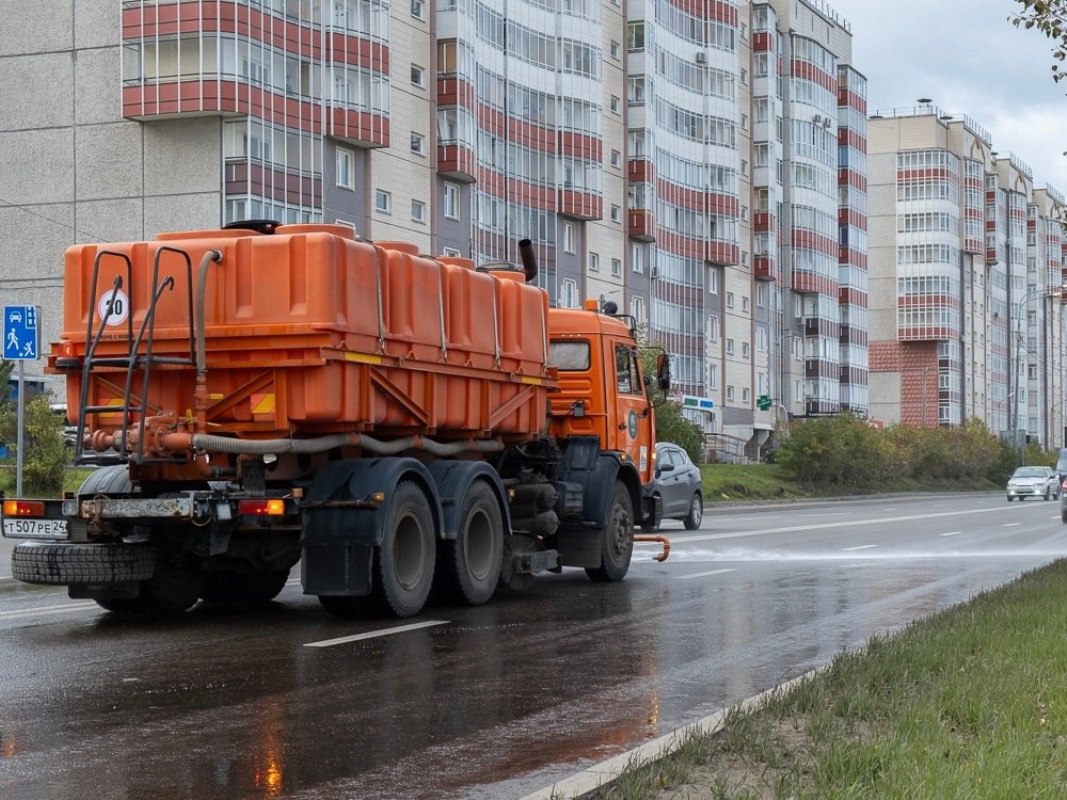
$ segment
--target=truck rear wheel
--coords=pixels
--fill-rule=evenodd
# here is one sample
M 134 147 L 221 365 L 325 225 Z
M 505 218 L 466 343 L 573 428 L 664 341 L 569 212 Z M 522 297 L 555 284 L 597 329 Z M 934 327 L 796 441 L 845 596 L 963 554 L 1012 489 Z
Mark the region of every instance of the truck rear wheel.
M 283 570 L 263 570 L 251 572 L 238 572 L 234 570 L 217 570 L 206 574 L 202 596 L 205 600 L 222 602 L 260 604 L 268 603 L 282 591 L 289 577 L 290 569 Z
M 432 587 L 435 559 L 435 528 L 427 497 L 420 487 L 412 481 L 403 481 L 397 487 L 389 512 L 382 544 L 374 550 L 373 583 L 371 595 L 367 598 L 373 611 L 400 617 L 414 616 L 421 611 Z
M 631 497 L 624 483 L 616 480 L 614 494 L 604 528 L 601 559 L 601 566 L 597 568 L 586 568 L 586 573 L 592 580 L 600 582 L 614 582 L 621 581 L 628 571 L 632 555 L 634 543 L 633 535 L 634 527 L 634 519 Z
M 494 595 L 500 577 L 503 552 L 503 519 L 494 491 L 483 481 L 478 481 L 470 486 L 459 514 L 456 539 L 439 542 L 437 549 L 436 582 L 442 599 L 458 601 L 473 606 L 485 603 Z

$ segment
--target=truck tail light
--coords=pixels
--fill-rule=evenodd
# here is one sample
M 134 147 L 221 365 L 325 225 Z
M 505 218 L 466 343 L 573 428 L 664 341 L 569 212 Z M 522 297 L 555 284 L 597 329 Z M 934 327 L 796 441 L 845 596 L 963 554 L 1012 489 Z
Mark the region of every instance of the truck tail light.
M 250 516 L 277 516 L 284 515 L 285 511 L 285 500 L 277 498 L 264 498 L 262 499 L 244 499 L 239 501 L 238 508 L 239 514 Z
M 3 502 L 3 515 L 6 517 L 43 517 L 45 513 L 45 502 L 39 501 L 16 499 L 5 499 Z

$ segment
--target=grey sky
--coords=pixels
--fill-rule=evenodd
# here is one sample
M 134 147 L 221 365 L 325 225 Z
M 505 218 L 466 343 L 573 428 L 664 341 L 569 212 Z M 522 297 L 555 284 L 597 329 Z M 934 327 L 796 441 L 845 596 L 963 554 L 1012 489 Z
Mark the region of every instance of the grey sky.
M 994 151 L 1012 153 L 1033 168 L 1035 186 L 1052 185 L 1062 194 L 1067 194 L 1067 81 L 1057 85 L 1051 78 L 1051 43 L 1037 31 L 1014 28 L 1007 18 L 1022 6 L 1012 0 L 827 0 L 827 4 L 852 25 L 854 67 L 868 78 L 868 111 L 914 107 L 918 98 L 929 98 L 947 114 L 970 116 L 991 134 Z

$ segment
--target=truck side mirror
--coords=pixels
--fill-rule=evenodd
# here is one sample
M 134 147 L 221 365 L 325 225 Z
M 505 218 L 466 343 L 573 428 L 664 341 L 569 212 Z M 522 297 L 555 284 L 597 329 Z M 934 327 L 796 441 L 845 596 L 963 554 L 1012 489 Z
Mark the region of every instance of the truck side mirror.
M 657 354 L 655 363 L 656 367 L 657 381 L 660 391 L 665 394 L 669 392 L 670 386 L 670 371 L 669 358 L 667 354 L 662 352 Z

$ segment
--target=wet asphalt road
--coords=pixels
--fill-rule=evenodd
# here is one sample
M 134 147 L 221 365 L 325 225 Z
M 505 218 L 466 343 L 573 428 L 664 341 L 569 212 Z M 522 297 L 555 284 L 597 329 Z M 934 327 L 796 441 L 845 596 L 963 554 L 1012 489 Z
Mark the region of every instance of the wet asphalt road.
M 592 584 L 579 569 L 539 579 L 532 591 L 473 609 L 432 607 L 411 621 L 336 621 L 301 593 L 296 577 L 269 609 L 253 610 L 203 605 L 170 622 L 116 623 L 90 602 L 67 599 L 64 591 L 0 581 L 0 797 L 22 800 L 261 798 L 348 800 L 352 798 L 519 798 L 591 765 L 827 662 L 837 653 L 1067 554 L 1067 531 L 1055 502 L 1006 503 L 1000 493 L 737 508 L 708 508 L 701 531 L 690 533 L 668 522 L 673 548 L 668 562 L 654 562 L 657 546 L 639 544 L 630 574 L 621 585 Z M 10 540 L 0 540 L 0 576 L 10 575 Z

